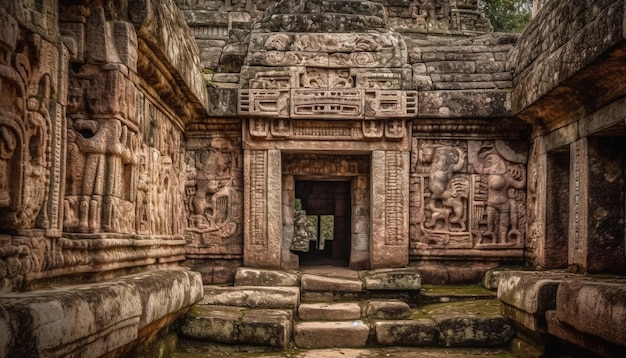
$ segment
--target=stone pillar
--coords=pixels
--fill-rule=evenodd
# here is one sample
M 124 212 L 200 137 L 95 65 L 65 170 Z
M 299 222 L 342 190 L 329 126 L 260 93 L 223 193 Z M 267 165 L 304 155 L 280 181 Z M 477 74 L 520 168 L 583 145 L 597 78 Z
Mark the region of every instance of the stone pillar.
M 409 264 L 409 240 L 408 236 L 409 228 L 409 153 L 397 151 L 373 151 L 372 155 L 371 176 L 372 189 L 371 194 L 371 220 L 370 261 L 372 269 L 387 267 L 401 267 Z
M 282 200 L 282 222 L 283 222 L 281 255 L 282 255 L 281 265 L 283 269 L 298 269 L 299 265 L 299 257 L 291 252 L 290 249 L 294 236 L 295 195 L 295 181 L 293 175 L 283 175 Z
M 282 222 L 281 183 L 281 154 L 279 150 L 244 150 L 244 158 L 245 172 L 244 183 L 244 265 L 254 267 L 280 268 L 281 262 Z
M 370 238 L 368 205 L 368 178 L 364 175 L 360 175 L 352 181 L 352 231 L 350 261 L 350 268 L 360 270 L 370 268 Z
M 624 169 L 626 160 L 621 139 L 584 137 L 571 145 L 570 198 L 569 257 L 569 265 L 577 271 L 593 273 L 611 273 L 624 274 L 626 270 L 626 256 L 624 236 L 624 217 L 625 203 L 623 197 L 625 184 Z

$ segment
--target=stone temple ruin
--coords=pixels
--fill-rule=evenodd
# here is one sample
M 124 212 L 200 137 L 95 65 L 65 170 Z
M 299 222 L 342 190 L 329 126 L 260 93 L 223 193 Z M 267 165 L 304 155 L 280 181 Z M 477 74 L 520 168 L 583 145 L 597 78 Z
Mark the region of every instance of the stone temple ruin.
M 115 356 L 148 356 L 146 347 L 198 302 L 219 302 L 221 291 L 254 269 L 257 275 L 295 275 L 295 283 L 314 288 L 321 299 L 324 284 L 297 274 L 307 267 L 339 266 L 363 276 L 366 291 L 389 289 L 372 278 L 409 277 L 409 302 L 422 285 L 463 284 L 485 281 L 497 292 L 501 314 L 511 334 L 500 342 L 521 355 L 540 356 L 561 349 L 605 356 L 619 356 L 626 352 L 626 0 L 534 1 L 532 21 L 522 34 L 495 33 L 475 0 L 213 0 L 63 1 L 20 0 L 0 2 L 0 357 Z M 300 346 L 307 346 L 288 312 L 288 330 L 270 345 L 286 347 L 292 338 Z M 387 323 L 375 323 L 377 344 L 413 345 L 410 340 L 378 337 Z

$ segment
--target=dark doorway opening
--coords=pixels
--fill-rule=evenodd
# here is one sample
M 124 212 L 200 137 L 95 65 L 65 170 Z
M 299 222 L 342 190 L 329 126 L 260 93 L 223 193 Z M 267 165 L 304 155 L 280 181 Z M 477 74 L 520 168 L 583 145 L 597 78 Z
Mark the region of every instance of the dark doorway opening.
M 296 211 L 301 211 L 306 217 L 306 223 L 309 240 L 308 251 L 296 252 L 299 256 L 301 266 L 332 265 L 337 266 L 349 266 L 351 246 L 351 181 L 325 181 L 295 180 L 295 199 Z

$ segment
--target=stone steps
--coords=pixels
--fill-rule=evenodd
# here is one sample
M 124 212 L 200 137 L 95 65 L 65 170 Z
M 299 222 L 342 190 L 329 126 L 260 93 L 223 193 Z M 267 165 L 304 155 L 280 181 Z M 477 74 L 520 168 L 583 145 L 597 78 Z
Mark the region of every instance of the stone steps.
M 499 305 L 492 292 L 475 287 L 447 287 L 427 286 L 425 299 L 410 299 L 420 295 L 420 274 L 411 269 L 366 271 L 337 274 L 333 272 L 315 273 L 301 273 L 242 268 L 237 272 L 233 286 L 205 286 L 203 300 L 182 320 L 179 330 L 181 335 L 191 339 L 230 344 L 261 345 L 286 349 L 291 343 L 298 348 L 314 349 L 321 348 L 354 348 L 396 346 L 421 347 L 489 347 L 504 345 L 514 335 L 510 322 L 499 314 Z M 409 305 L 418 301 L 423 304 L 419 307 Z

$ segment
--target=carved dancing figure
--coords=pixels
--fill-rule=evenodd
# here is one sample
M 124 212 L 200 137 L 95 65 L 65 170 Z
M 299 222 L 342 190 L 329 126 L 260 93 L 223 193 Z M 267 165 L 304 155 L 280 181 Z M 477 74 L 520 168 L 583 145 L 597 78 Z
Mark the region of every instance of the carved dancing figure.
M 488 188 L 486 205 L 487 215 L 487 231 L 482 234 L 483 237 L 490 237 L 492 243 L 498 243 L 502 244 L 511 241 L 517 241 L 521 236 L 517 226 L 518 218 L 517 204 L 511 194 L 512 189 L 523 190 L 526 186 L 526 178 L 523 169 L 513 168 L 494 150 L 488 150 L 478 154 L 480 162 L 476 163 L 475 170 L 477 173 L 487 175 L 487 188 Z
M 429 207 L 431 214 L 430 220 L 425 223 L 426 227 L 435 227 L 438 220 L 443 220 L 448 227 L 448 223 L 458 224 L 463 231 L 465 228 L 464 216 L 465 214 L 463 199 L 468 197 L 468 182 L 462 178 L 454 178 L 453 175 L 462 169 L 465 162 L 465 154 L 461 149 L 448 146 L 438 146 L 434 150 L 429 179 L 429 188 L 431 192 Z M 439 202 L 441 206 L 436 205 Z

